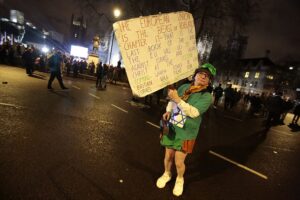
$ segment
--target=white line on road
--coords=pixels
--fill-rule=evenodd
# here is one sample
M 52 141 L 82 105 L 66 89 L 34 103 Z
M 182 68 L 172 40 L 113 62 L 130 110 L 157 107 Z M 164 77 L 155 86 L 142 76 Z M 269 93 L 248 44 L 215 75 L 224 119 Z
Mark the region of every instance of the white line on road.
M 72 85 L 72 89 L 73 88 L 80 90 L 80 88 L 76 86 Z
M 99 99 L 101 98 L 91 93 L 88 93 L 89 95 L 97 99 Z
M 100 123 L 109 124 L 114 124 L 111 122 L 105 121 L 103 120 L 91 119 L 89 120 L 95 121 Z
M 0 105 L 12 107 L 19 108 L 25 108 L 23 106 L 19 106 L 14 104 L 2 103 L 0 103 Z
M 148 121 L 145 122 L 147 123 L 159 129 L 160 129 L 160 126 L 157 125 Z
M 112 124 L 112 122 L 109 122 L 101 120 L 97 120 L 98 122 L 106 124 Z
M 282 134 L 290 136 L 294 135 L 292 134 L 290 134 L 284 131 L 277 130 L 273 128 L 270 129 L 270 130 L 275 132 L 276 133 Z
M 295 152 L 295 149 L 282 148 L 278 148 L 278 147 L 264 145 L 264 146 L 261 147 L 265 148 L 275 150 L 278 152 L 279 151 L 291 152 Z
M 268 177 L 260 173 L 245 166 L 236 162 L 225 157 L 217 153 L 210 150 L 209 153 L 222 159 L 235 165 L 245 170 L 258 176 L 264 179 L 268 179 Z
M 243 120 L 229 116 L 223 116 L 226 118 L 238 121 L 242 122 Z
M 126 113 L 128 113 L 128 111 L 126 111 L 126 110 L 119 107 L 113 104 L 110 105 Z

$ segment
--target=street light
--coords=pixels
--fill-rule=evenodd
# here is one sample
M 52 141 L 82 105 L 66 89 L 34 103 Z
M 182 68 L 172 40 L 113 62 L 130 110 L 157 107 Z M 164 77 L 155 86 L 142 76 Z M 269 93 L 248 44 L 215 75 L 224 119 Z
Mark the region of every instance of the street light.
M 119 8 L 115 8 L 113 12 L 114 13 L 114 17 L 117 18 L 121 16 L 121 10 Z
M 46 55 L 49 51 L 49 47 L 48 49 L 45 45 L 42 49 L 42 53 L 43 51 Z
M 115 33 L 114 35 L 114 30 L 112 30 L 112 38 L 110 51 L 109 58 L 109 66 L 111 62 L 111 60 L 112 51 L 114 39 Z M 115 8 L 113 11 L 114 16 L 115 18 L 119 18 L 121 15 L 121 10 L 119 8 Z

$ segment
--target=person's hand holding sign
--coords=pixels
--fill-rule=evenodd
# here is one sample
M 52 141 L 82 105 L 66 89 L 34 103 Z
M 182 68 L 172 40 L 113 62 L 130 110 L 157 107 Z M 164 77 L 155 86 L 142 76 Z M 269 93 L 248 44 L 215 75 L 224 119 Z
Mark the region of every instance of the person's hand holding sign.
M 170 99 L 171 100 L 175 102 L 175 103 L 179 103 L 181 100 L 181 98 L 180 98 L 176 89 L 168 89 L 168 96 Z

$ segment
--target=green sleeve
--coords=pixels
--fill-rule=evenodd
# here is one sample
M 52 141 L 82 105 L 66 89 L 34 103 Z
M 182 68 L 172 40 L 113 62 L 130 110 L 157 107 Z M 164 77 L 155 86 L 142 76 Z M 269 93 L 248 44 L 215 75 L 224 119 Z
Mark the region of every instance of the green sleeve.
M 202 115 L 208 110 L 208 109 L 212 103 L 212 95 L 210 93 L 206 92 L 203 94 L 199 94 L 201 95 L 199 99 L 193 106 L 197 108 L 199 111 L 201 116 Z

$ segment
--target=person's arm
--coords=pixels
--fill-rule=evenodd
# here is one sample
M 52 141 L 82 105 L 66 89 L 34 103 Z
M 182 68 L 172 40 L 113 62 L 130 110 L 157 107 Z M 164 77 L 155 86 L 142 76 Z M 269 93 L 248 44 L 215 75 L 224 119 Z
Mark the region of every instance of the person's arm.
M 171 91 L 169 91 L 169 96 L 178 106 L 186 115 L 192 118 L 195 118 L 204 113 L 208 109 L 212 102 L 211 94 L 207 93 L 203 94 L 199 100 L 195 105 L 192 105 L 182 100 L 178 95 L 177 91 L 175 90 Z
M 180 109 L 188 116 L 192 118 L 195 118 L 199 116 L 200 114 L 199 110 L 195 107 L 189 104 L 182 100 L 177 104 Z
M 171 114 L 173 106 L 174 102 L 173 101 L 169 101 L 166 108 L 166 112 L 170 112 Z
M 188 116 L 192 118 L 198 117 L 200 115 L 200 111 L 199 113 L 198 109 L 182 100 L 179 96 L 177 90 L 169 90 L 168 93 L 168 95 L 172 101 L 174 101 L 183 112 Z

